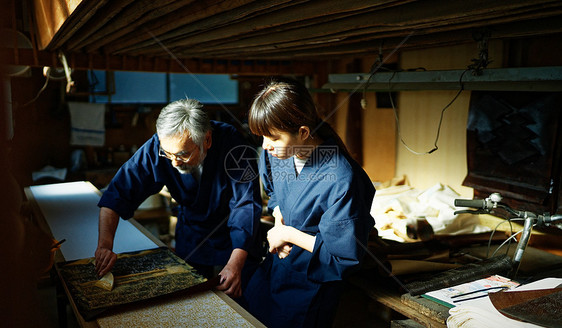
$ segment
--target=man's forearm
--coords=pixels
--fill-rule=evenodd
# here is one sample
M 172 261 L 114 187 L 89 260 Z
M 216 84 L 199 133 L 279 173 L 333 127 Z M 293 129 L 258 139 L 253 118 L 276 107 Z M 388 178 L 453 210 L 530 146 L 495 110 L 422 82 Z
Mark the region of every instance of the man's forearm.
M 119 215 L 114 211 L 108 208 L 102 207 L 100 210 L 99 221 L 99 225 L 98 248 L 106 248 L 112 251 L 114 240 L 115 234 L 119 220 Z
M 230 258 L 228 262 L 228 265 L 232 265 L 233 266 L 239 270 L 243 270 L 242 269 L 247 258 L 248 252 L 244 250 L 239 248 L 235 248 L 232 252 Z

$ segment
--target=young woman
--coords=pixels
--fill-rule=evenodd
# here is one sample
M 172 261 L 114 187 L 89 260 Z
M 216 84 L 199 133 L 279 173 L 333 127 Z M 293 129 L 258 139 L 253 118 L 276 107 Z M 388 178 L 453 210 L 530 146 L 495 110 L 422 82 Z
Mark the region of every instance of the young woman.
M 375 190 L 368 176 L 356 162 L 350 158 L 340 139 L 327 123 L 320 119 L 308 90 L 296 81 L 275 81 L 270 83 L 257 95 L 249 113 L 249 125 L 252 132 L 263 137 L 263 152 L 260 157 L 260 172 L 265 190 L 270 197 L 268 205 L 275 218 L 275 226 L 269 230 L 267 237 L 270 252 L 251 279 L 244 295 L 244 300 L 249 311 L 269 327 L 319 327 L 330 326 L 338 304 L 342 279 L 358 267 L 365 252 L 369 233 L 374 226 L 374 220 L 369 213 Z

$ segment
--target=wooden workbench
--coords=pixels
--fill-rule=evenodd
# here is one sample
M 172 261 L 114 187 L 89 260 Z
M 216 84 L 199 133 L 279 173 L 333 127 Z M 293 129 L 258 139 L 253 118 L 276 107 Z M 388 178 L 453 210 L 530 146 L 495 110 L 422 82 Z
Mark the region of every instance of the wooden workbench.
M 406 317 L 408 319 L 390 323 L 392 327 L 446 327 L 446 321 L 449 316 L 449 308 L 431 300 L 418 296 L 412 296 L 406 292 L 405 284 L 400 276 L 383 277 L 371 268 L 367 270 L 362 270 L 350 277 L 347 282 L 358 288 L 375 302 L 392 310 Z M 548 277 L 555 277 L 562 278 L 562 257 L 531 247 L 527 247 L 520 266 L 518 277 L 528 280 L 536 280 Z M 486 246 L 477 246 L 461 249 L 464 253 L 480 258 L 486 258 L 487 251 Z M 515 246 L 507 253 L 512 259 Z
M 196 324 L 200 326 L 202 321 L 205 325 L 216 327 L 229 327 L 234 321 L 238 326 L 265 327 L 261 323 L 223 292 L 209 290 L 190 295 L 175 295 L 117 307 L 108 311 L 94 320 L 86 321 L 80 314 L 67 285 L 57 269 L 58 289 L 59 317 L 64 318 L 65 305 L 60 302 L 61 296 L 67 299 L 81 327 L 109 327 L 116 323 L 139 327 L 167 326 L 167 321 L 178 322 L 185 320 L 186 325 Z M 93 257 L 97 244 L 99 210 L 97 204 L 101 194 L 93 185 L 87 182 L 71 182 L 58 184 L 35 186 L 25 188 L 25 193 L 37 224 L 57 240 L 66 240 L 54 256 L 57 263 Z M 114 249 L 115 253 L 132 252 L 165 246 L 161 241 L 153 236 L 133 219 L 120 221 L 115 239 Z M 216 311 L 210 311 L 210 307 Z

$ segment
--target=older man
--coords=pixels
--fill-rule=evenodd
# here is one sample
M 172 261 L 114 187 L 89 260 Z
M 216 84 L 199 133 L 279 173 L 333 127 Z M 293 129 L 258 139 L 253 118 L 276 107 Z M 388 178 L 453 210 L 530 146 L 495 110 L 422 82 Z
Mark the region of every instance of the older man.
M 189 99 L 174 102 L 163 108 L 156 122 L 156 133 L 118 171 L 100 200 L 99 231 L 98 247 L 95 253 L 97 274 L 102 276 L 111 270 L 117 257 L 112 250 L 115 233 L 120 217 L 126 219 L 131 218 L 136 208 L 149 196 L 159 192 L 165 185 L 178 205 L 178 222 L 176 228 L 176 253 L 208 278 L 218 271 L 221 278 L 218 289 L 233 297 L 240 297 L 245 275 L 250 273 L 259 259 L 259 241 L 257 237 L 261 212 L 261 200 L 255 153 L 233 126 L 220 122 L 210 121 L 201 104 L 197 100 Z

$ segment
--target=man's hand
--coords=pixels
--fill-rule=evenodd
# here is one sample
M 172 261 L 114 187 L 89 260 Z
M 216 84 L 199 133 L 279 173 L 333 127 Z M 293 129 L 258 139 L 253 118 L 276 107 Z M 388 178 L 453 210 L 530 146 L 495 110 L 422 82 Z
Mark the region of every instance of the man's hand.
M 110 272 L 114 265 L 117 259 L 117 255 L 108 248 L 98 247 L 95 253 L 95 269 L 98 277 L 103 277 L 106 273 Z
M 241 281 L 242 271 L 245 261 L 247 257 L 247 252 L 244 250 L 236 248 L 238 249 L 234 249 L 228 262 L 219 274 L 220 278 L 219 285 L 217 286 L 217 290 L 224 291 L 228 295 L 233 298 L 239 298 L 242 294 L 242 286 Z
M 105 207 L 100 208 L 99 221 L 99 228 L 98 245 L 95 254 L 95 269 L 99 277 L 102 277 L 111 270 L 117 259 L 117 255 L 112 251 L 114 238 L 119 220 L 119 215 L 114 211 Z

